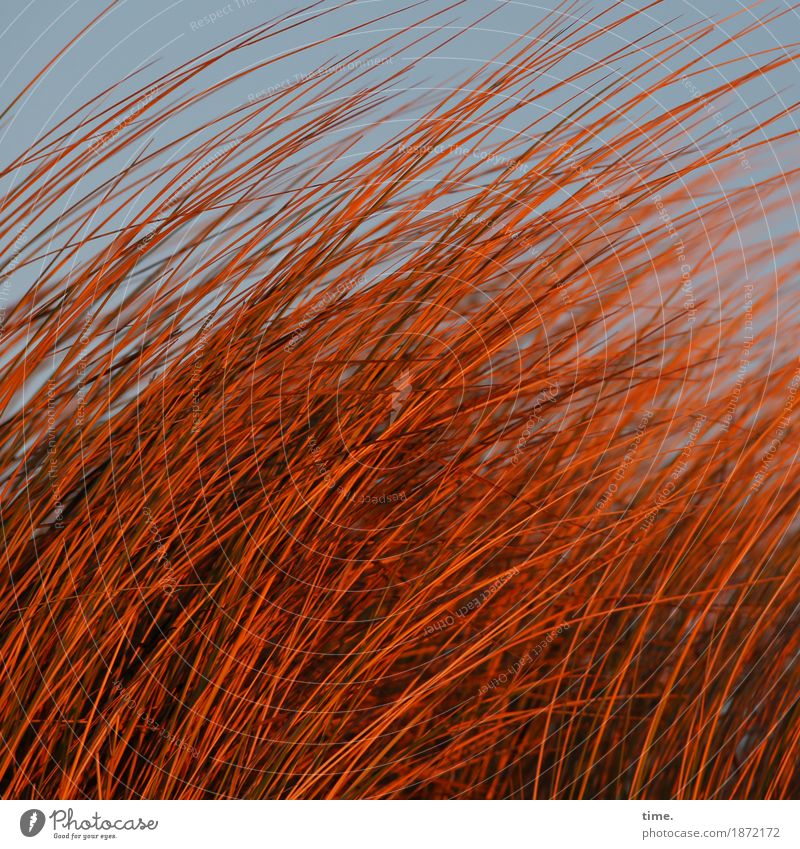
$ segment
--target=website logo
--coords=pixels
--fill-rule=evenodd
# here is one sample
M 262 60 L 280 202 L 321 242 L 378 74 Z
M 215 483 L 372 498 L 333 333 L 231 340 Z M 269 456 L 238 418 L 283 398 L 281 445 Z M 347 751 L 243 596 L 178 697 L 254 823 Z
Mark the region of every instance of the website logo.
M 33 837 L 39 834 L 42 830 L 45 824 L 45 814 L 40 810 L 34 808 L 24 812 L 20 818 L 20 829 L 22 834 L 28 837 Z
M 412 390 L 410 369 L 406 368 L 394 383 L 392 388 L 395 390 L 391 396 L 390 403 L 390 423 L 394 422 L 403 405 L 408 398 Z

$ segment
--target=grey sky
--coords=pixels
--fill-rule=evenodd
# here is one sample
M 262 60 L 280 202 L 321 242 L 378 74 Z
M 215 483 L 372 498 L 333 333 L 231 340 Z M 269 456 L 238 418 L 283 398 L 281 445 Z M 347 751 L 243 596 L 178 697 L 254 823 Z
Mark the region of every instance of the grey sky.
M 120 0 L 112 12 L 68 51 L 0 125 L 0 147 L 6 162 L 82 102 L 122 77 L 153 63 L 136 82 L 137 88 L 156 78 L 158 74 L 238 33 L 301 5 L 283 0 L 179 0 L 167 4 L 156 0 Z M 286 58 L 221 92 L 198 110 L 164 128 L 159 143 L 268 89 L 327 62 L 341 59 L 434 11 L 448 8 L 445 0 L 428 0 L 409 10 L 401 0 L 369 0 L 325 6 L 337 9 L 334 15 L 292 31 L 221 63 L 213 72 L 192 82 L 195 89 L 277 54 L 305 48 L 309 42 L 391 11 L 391 19 Z M 425 26 L 434 40 L 433 26 L 445 24 L 447 36 L 489 12 L 494 14 L 418 64 L 398 87 L 401 95 L 447 86 L 472 71 L 558 5 L 553 1 L 542 3 L 467 0 Z M 0 105 L 4 108 L 20 88 L 107 4 L 98 0 L 33 0 L 15 5 L 0 28 Z M 729 0 L 666 0 L 562 62 L 550 74 L 551 81 L 561 80 L 579 67 L 597 65 L 586 85 L 607 75 L 624 74 L 631 63 L 605 65 L 600 61 L 609 51 L 642 38 L 659 27 L 675 30 L 707 17 L 722 18 L 741 8 L 741 3 Z M 800 41 L 800 14 L 795 11 L 776 24 L 758 26 L 741 44 L 733 45 L 707 63 L 698 47 L 687 48 L 709 66 L 708 74 L 695 79 L 696 85 L 706 90 L 759 63 L 743 54 L 753 54 Z M 762 117 L 800 99 L 797 68 L 791 66 L 732 93 L 722 107 L 726 120 L 745 110 L 745 115 L 734 121 L 736 129 L 754 125 Z M 762 5 L 732 23 L 723 22 L 708 44 L 750 21 L 761 21 L 773 10 L 786 7 L 785 0 Z M 678 86 L 660 91 L 654 101 L 644 107 L 661 109 L 688 97 Z M 572 5 L 567 17 L 586 18 L 613 5 L 605 0 Z M 391 68 L 373 70 L 376 74 L 394 72 L 418 58 L 421 46 L 397 58 Z M 364 145 L 373 146 L 400 127 L 371 127 Z M 620 3 L 615 15 L 647 7 L 649 3 Z M 558 107 L 556 100 L 532 103 L 530 109 L 541 112 Z M 497 141 L 517 131 L 514 124 L 496 130 Z M 765 222 L 765 228 L 794 227 L 794 222 Z M 16 285 L 29 285 L 30 273 L 17 274 Z M 520 122 L 531 118 L 524 105 L 518 117 Z M 10 180 L 0 181 L 0 191 L 7 191 Z M 97 178 L 111 174 L 110 168 L 93 176 Z M 625 119 L 636 123 L 637 115 L 626 115 Z M 729 65 L 720 65 L 726 59 L 737 60 Z

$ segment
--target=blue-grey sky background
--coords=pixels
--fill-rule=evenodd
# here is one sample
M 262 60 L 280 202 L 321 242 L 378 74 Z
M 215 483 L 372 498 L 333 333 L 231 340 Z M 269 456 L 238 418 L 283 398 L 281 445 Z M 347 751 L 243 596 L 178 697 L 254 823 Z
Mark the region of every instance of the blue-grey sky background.
M 303 4 L 286 0 L 178 0 L 169 4 L 152 0 L 120 0 L 109 14 L 67 52 L 14 111 L 0 131 L 4 161 L 84 101 L 123 76 L 154 62 L 141 78 L 141 83 L 234 35 L 282 13 L 304 8 Z M 605 35 L 554 69 L 552 80 L 603 58 L 608 51 L 643 37 L 660 26 L 674 32 L 695 21 L 719 19 L 718 33 L 729 33 L 751 20 L 759 25 L 747 38 L 708 61 L 707 89 L 760 62 L 743 56 L 800 42 L 800 12 L 794 11 L 775 23 L 764 23 L 770 12 L 788 6 L 786 0 L 762 4 L 731 22 L 723 19 L 745 6 L 736 0 L 667 0 L 651 8 L 647 2 L 617 4 L 616 16 L 637 8 L 644 11 L 620 29 Z M 305 48 L 309 42 L 391 11 L 392 18 L 276 63 L 224 92 L 224 102 L 229 106 L 253 93 L 313 69 L 323 62 L 350 55 L 380 38 L 450 4 L 441 0 L 426 0 L 413 6 L 400 0 L 364 0 L 360 2 L 323 4 L 330 8 L 339 7 L 333 15 L 291 31 L 237 56 L 214 70 L 214 80 L 279 53 Z M 447 36 L 491 11 L 492 16 L 471 28 L 418 65 L 408 77 L 407 86 L 446 86 L 450 79 L 470 72 L 560 4 L 489 0 L 467 0 L 426 25 L 428 29 L 444 24 Z M 4 105 L 67 42 L 108 5 L 100 0 L 32 0 L 8 6 L 0 32 L 0 103 Z M 749 108 L 761 115 L 774 110 L 774 105 L 756 106 L 758 100 L 770 95 L 787 103 L 798 100 L 800 75 L 796 66 L 790 66 L 731 95 L 729 114 Z M 566 19 L 585 19 L 615 4 L 593 0 L 566 8 Z M 660 105 L 686 98 L 685 91 L 662 90 L 657 95 Z M 396 60 L 391 71 L 410 63 L 422 52 L 419 48 Z M 598 67 L 598 73 L 625 73 L 626 67 L 622 64 Z M 688 53 L 702 56 L 702 45 L 687 47 Z M 727 57 L 740 61 L 724 67 L 721 60 Z M 711 34 L 708 45 L 719 37 Z
M 169 4 L 153 0 L 120 0 L 110 13 L 76 43 L 17 105 L 0 125 L 0 150 L 6 163 L 75 108 L 121 78 L 152 64 L 123 91 L 132 92 L 166 71 L 221 42 L 283 13 L 304 8 L 303 4 L 281 0 L 178 0 Z M 784 49 L 800 40 L 800 12 L 792 11 L 775 24 L 765 22 L 773 11 L 789 7 L 785 0 L 760 4 L 732 22 L 724 19 L 745 6 L 736 0 L 666 0 L 660 4 L 592 2 L 567 5 L 566 19 L 580 20 L 615 7 L 608 20 L 639 8 L 643 13 L 560 63 L 548 74 L 553 83 L 582 67 L 594 65 L 594 75 L 581 82 L 581 87 L 627 71 L 632 62 L 605 64 L 602 57 L 624 44 L 632 43 L 661 28 L 663 35 L 699 21 L 716 19 L 720 22 L 704 44 L 687 47 L 688 55 L 697 55 L 709 71 L 694 81 L 703 92 L 764 61 L 754 53 Z M 340 60 L 450 4 L 442 0 L 425 0 L 415 5 L 397 0 L 365 0 L 361 2 L 322 4 L 335 13 L 233 56 L 190 84 L 196 90 L 277 54 L 296 52 L 226 89 L 164 128 L 159 144 L 229 109 L 248 101 L 248 97 L 332 61 Z M 392 73 L 409 66 L 406 78 L 397 85 L 400 95 L 446 87 L 471 72 L 561 4 L 489 0 L 467 0 L 415 31 L 430 33 L 433 45 L 492 11 L 492 16 L 473 26 L 412 68 L 424 48 L 409 49 L 389 66 L 374 68 L 371 74 Z M 100 0 L 34 0 L 7 6 L 0 32 L 0 106 L 1 110 L 47 61 L 109 4 Z M 731 93 L 719 106 L 737 130 L 758 124 L 760 119 L 800 99 L 800 76 L 797 65 L 790 65 Z M 708 60 L 703 48 L 750 22 L 757 24 L 749 36 Z M 659 91 L 647 108 L 662 109 L 687 99 L 687 92 L 678 85 Z M 393 17 L 311 49 L 309 43 L 391 11 Z M 363 128 L 367 149 L 400 128 L 396 121 L 389 126 Z M 756 166 L 764 173 L 791 166 L 782 147 L 770 164 L 768 151 Z M 798 229 L 796 220 L 764 221 L 764 234 Z M 532 114 L 548 113 L 557 119 L 557 100 L 531 103 Z M 16 275 L 15 286 L 30 285 L 34 268 Z M 494 139 L 501 140 L 519 129 L 514 125 L 498 129 Z M 110 164 L 94 174 L 95 179 L 114 173 Z M 0 182 L 0 191 L 6 192 L 16 176 Z M 771 129 L 792 129 L 789 119 Z M 531 119 L 524 107 L 517 120 Z M 438 36 L 432 31 L 444 25 Z
M 35 93 L 15 114 L 13 124 L 4 130 L 2 142 L 12 144 L 47 126 L 71 108 L 125 74 L 153 61 L 163 71 L 250 27 L 254 27 L 279 14 L 305 8 L 302 3 L 285 0 L 178 0 L 169 4 L 152 0 L 120 0 L 109 14 L 68 52 L 38 85 Z M 642 14 L 573 57 L 574 66 L 603 57 L 607 49 L 641 37 L 660 26 L 676 31 L 693 21 L 719 19 L 719 31 L 728 33 L 749 21 L 758 22 L 758 28 L 726 53 L 731 58 L 800 41 L 800 12 L 795 11 L 773 23 L 764 23 L 770 12 L 790 6 L 786 0 L 761 4 L 733 22 L 723 20 L 747 5 L 734 0 L 666 0 L 656 7 L 646 2 L 617 4 L 617 15 L 640 8 Z M 4 102 L 71 38 L 108 5 L 100 0 L 32 0 L 7 6 L 0 32 L 0 79 Z M 303 47 L 310 40 L 392 11 L 390 19 L 262 71 L 255 82 L 270 86 L 293 74 L 307 72 L 319 61 L 363 48 L 371 32 L 376 39 L 451 4 L 438 0 L 427 0 L 414 6 L 399 0 L 363 0 L 359 2 L 323 4 L 325 8 L 339 7 L 333 16 L 284 34 L 247 56 L 254 62 L 271 54 Z M 434 84 L 460 72 L 471 70 L 560 4 L 497 0 L 467 0 L 427 25 L 450 24 L 450 33 L 492 11 L 492 16 L 474 27 L 424 62 L 418 76 Z M 585 19 L 615 5 L 594 0 L 567 7 L 566 18 Z M 798 67 L 789 67 L 772 78 L 776 91 L 787 85 L 797 97 Z M 714 68 L 710 79 L 723 80 L 744 66 Z M 769 94 L 769 86 L 762 80 L 760 95 Z M 230 70 L 242 68 L 240 56 Z M 702 54 L 702 48 L 689 47 L 689 51 Z M 215 15 L 218 19 L 209 24 L 207 17 Z

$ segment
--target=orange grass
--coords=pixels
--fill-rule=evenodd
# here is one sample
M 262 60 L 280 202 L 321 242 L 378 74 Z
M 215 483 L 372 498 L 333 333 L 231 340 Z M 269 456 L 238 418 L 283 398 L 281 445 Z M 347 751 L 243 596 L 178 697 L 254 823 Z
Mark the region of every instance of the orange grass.
M 409 65 L 366 60 L 436 52 L 452 35 L 422 4 L 420 23 L 369 44 L 351 70 L 314 75 L 251 101 L 236 100 L 185 137 L 159 145 L 157 132 L 249 75 L 256 91 L 281 38 L 304 39 L 298 16 L 275 19 L 123 95 L 116 85 L 2 165 L 9 188 L 0 208 L 0 262 L 8 282 L 27 272 L 36 282 L 2 308 L 2 338 L 2 790 L 7 797 L 323 798 L 774 798 L 798 794 L 798 507 L 796 234 L 792 227 L 765 237 L 756 225 L 793 219 L 798 137 L 781 122 L 795 107 L 773 104 L 774 121 L 729 112 L 730 95 L 798 58 L 794 45 L 749 56 L 747 18 L 730 40 L 707 23 L 654 32 L 608 56 L 627 73 L 589 82 L 592 66 L 558 77 L 559 63 L 632 15 L 618 3 L 582 22 L 567 4 L 459 84 L 420 93 L 403 89 Z M 744 59 L 711 88 L 701 71 L 727 43 L 740 44 Z M 192 83 L 241 50 L 248 70 L 197 90 Z M 358 143 L 381 124 L 386 138 L 366 152 Z M 721 133 L 717 110 L 736 130 Z

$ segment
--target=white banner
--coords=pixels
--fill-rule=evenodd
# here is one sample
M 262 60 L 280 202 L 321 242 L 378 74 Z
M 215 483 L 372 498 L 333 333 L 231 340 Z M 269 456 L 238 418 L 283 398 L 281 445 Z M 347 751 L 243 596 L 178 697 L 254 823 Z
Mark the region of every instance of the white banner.
M 108 845 L 116 847 L 165 847 L 182 849 L 211 846 L 232 847 L 334 847 L 338 849 L 490 849 L 503 846 L 554 849 L 649 846 L 700 847 L 746 846 L 781 849 L 800 848 L 800 802 L 683 801 L 677 802 L 587 801 L 452 801 L 162 801 L 31 801 L 0 801 L 0 846 L 33 848 L 38 845 Z

